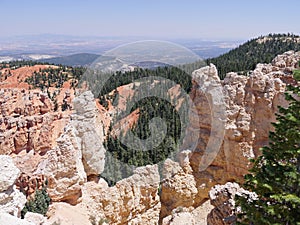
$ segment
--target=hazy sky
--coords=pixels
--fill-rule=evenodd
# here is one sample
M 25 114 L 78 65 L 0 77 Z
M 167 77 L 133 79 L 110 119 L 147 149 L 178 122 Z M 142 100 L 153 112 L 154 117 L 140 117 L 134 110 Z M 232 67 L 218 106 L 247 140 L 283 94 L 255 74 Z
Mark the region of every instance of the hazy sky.
M 247 39 L 263 34 L 283 32 L 300 33 L 300 0 L 294 0 L 204 0 L 150 0 L 77 0 L 0 0 L 0 36 L 6 36 L 32 34 L 43 34 L 47 33 L 92 36 L 135 36 L 181 38 L 211 38 L 218 39 L 227 38 L 236 39 L 240 38 Z

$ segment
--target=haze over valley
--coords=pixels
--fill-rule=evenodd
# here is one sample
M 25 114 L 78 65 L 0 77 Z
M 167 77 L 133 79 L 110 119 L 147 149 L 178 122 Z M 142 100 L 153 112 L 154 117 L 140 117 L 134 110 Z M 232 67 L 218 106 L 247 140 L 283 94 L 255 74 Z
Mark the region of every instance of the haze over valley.
M 78 36 L 58 35 L 45 34 L 41 35 L 15 36 L 7 38 L 0 38 L 0 62 L 19 60 L 37 60 L 83 53 L 87 53 L 100 55 L 108 51 L 121 45 L 143 40 L 148 40 L 147 37 L 91 37 Z M 236 47 L 244 41 L 242 40 L 203 40 L 194 38 L 192 39 L 165 39 L 157 38 L 152 40 L 154 40 L 175 42 L 174 43 L 179 44 L 189 49 L 197 54 L 204 59 L 218 56 Z

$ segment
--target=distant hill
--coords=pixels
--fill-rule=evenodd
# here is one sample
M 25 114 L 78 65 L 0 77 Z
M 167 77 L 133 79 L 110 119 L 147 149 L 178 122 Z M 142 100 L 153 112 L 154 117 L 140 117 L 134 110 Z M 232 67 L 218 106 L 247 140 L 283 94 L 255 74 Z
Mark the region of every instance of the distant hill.
M 86 53 L 78 53 L 80 54 L 75 54 L 67 56 L 57 57 L 45 59 L 37 60 L 40 62 L 52 64 L 59 64 L 67 66 L 71 66 L 75 67 L 82 66 L 87 66 L 89 65 L 99 57 L 101 55 Z
M 207 59 L 207 64 L 212 63 L 216 65 L 218 69 L 219 75 L 223 79 L 227 72 L 244 72 L 255 69 L 256 64 L 261 63 L 269 63 L 278 55 L 290 50 L 300 51 L 300 36 L 295 35 L 291 34 L 268 34 L 270 35 L 260 37 L 253 39 L 226 53 L 218 57 Z

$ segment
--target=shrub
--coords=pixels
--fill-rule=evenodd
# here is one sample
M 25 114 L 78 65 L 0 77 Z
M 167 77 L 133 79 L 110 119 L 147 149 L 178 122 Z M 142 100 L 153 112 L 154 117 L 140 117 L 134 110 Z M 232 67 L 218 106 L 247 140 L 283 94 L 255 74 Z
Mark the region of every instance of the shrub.
M 48 210 L 51 200 L 46 190 L 46 189 L 45 185 L 42 189 L 43 190 L 36 190 L 35 194 L 33 199 L 29 199 L 25 205 L 25 206 L 21 212 L 21 217 L 24 218 L 25 214 L 28 212 L 38 213 L 43 215 L 45 216 Z

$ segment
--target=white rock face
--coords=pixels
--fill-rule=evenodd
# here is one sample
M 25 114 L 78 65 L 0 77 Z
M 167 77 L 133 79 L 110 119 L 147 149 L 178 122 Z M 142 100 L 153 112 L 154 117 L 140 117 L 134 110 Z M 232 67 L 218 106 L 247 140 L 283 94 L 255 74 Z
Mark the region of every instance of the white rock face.
M 104 136 L 102 123 L 97 112 L 96 104 L 94 100 L 94 97 L 91 91 L 88 91 L 83 93 L 79 96 L 73 100 L 75 112 L 72 116 L 72 120 L 70 125 L 74 127 L 77 131 L 76 135 L 81 145 L 82 157 L 83 162 L 85 171 L 87 176 L 94 175 L 98 175 L 102 173 L 104 169 L 105 161 L 105 153 L 106 151 L 103 145 Z
M 57 147 L 47 152 L 47 156 L 45 160 L 40 163 L 36 172 L 36 174 L 41 174 L 45 175 L 48 179 L 48 183 L 47 191 L 52 201 L 64 201 L 68 202 L 72 204 L 76 204 L 78 200 L 81 195 L 81 186 L 86 180 L 86 176 L 83 165 L 82 161 L 82 157 L 80 149 L 80 144 L 76 136 L 76 130 L 71 126 L 67 126 L 64 133 L 61 137 L 57 139 Z
M 141 167 L 136 170 L 133 175 L 120 181 L 113 187 L 108 187 L 105 181 L 101 179 L 97 185 L 93 182 L 89 182 L 84 185 L 82 201 L 81 206 L 89 211 L 91 215 L 100 218 L 106 218 L 112 224 L 157 224 L 160 212 L 160 202 L 158 192 L 160 177 L 158 171 L 158 165 Z
M 0 192 L 2 192 L 8 189 L 13 185 L 20 174 L 20 170 L 15 166 L 11 157 L 4 155 L 0 155 Z
M 47 215 L 49 216 L 49 217 L 47 221 L 44 225 L 51 225 L 55 224 L 64 225 L 89 225 L 92 223 L 91 222 L 88 215 L 89 215 L 89 211 L 86 210 L 82 208 L 78 207 L 80 205 L 73 206 L 67 203 L 63 202 L 56 202 L 50 205 Z
M 21 216 L 21 212 L 25 205 L 27 200 L 26 199 L 25 195 L 18 190 L 17 190 L 15 186 L 12 186 L 7 190 L 0 193 L 0 212 L 7 213 L 8 213 L 17 217 L 19 217 Z
M 251 198 L 249 199 L 255 199 L 258 197 L 255 193 L 247 191 L 242 188 L 236 183 L 233 183 L 229 182 L 224 185 L 217 185 L 213 187 L 209 193 L 210 200 L 211 204 L 215 207 L 210 213 L 208 216 L 208 224 L 217 225 L 224 225 L 228 224 L 228 225 L 232 224 L 235 220 L 236 218 L 234 212 L 235 214 L 235 201 L 234 199 L 236 195 L 243 195 L 245 194 Z
M 53 202 L 64 201 L 73 205 L 78 203 L 82 194 L 82 184 L 87 181 L 87 177 L 91 175 L 98 175 L 102 173 L 104 169 L 105 159 L 105 149 L 103 145 L 103 129 L 95 103 L 93 94 L 90 92 L 85 92 L 74 99 L 74 108 L 76 112 L 72 114 L 70 123 L 64 128 L 64 132 L 57 140 L 57 147 L 47 152 L 47 156 L 45 160 L 40 163 L 35 173 L 45 175 L 49 181 L 47 191 Z
M 13 161 L 9 156 L 5 156 L 1 155 L 0 158 L 0 184 L 1 188 L 0 197 L 0 212 L 3 213 L 8 213 L 15 216 L 20 217 L 21 211 L 24 207 L 26 202 L 26 198 L 24 194 L 23 194 L 18 190 L 17 190 L 15 185 L 14 184 L 16 180 L 20 174 L 20 170 L 14 165 Z
M 4 213 L 0 212 L 0 225 L 37 225 L 33 223 L 32 223 L 22 219 L 18 218 L 7 213 Z
M 25 215 L 24 220 L 25 220 L 36 225 L 43 225 L 47 220 L 47 218 L 42 215 L 37 213 L 27 212 Z
M 205 202 L 200 206 L 192 210 L 188 208 L 179 207 L 175 209 L 172 211 L 172 215 L 166 216 L 168 217 L 163 218 L 162 225 L 206 225 L 207 223 L 207 216 L 209 213 L 213 208 L 208 199 L 208 201 Z

